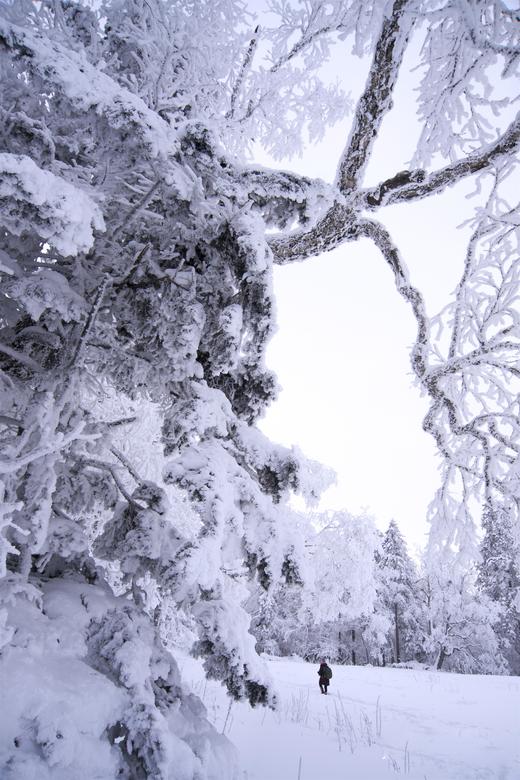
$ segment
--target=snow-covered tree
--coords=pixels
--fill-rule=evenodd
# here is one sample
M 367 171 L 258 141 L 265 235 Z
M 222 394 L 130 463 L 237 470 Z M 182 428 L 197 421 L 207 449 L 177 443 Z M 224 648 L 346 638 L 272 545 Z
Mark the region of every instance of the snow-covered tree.
M 520 574 L 519 563 L 520 557 L 518 531 L 514 526 L 512 520 L 512 513 L 503 506 L 501 510 L 489 508 L 484 514 L 483 522 L 484 534 L 480 548 L 481 559 L 478 566 L 478 586 L 491 600 L 500 606 L 501 610 L 498 622 L 494 627 L 500 641 L 501 652 L 508 661 L 511 671 L 516 674 L 520 673 L 520 614 L 518 610 L 518 596 L 520 589 Z
M 497 2 L 442 3 L 434 8 L 428 3 L 399 1 L 365 5 L 363 20 L 381 15 L 371 65 L 363 93 L 357 103 L 347 144 L 339 157 L 335 203 L 312 229 L 272 238 L 271 243 L 277 263 L 295 262 L 365 237 L 375 243 L 393 273 L 397 291 L 410 306 L 417 323 L 417 336 L 411 351 L 411 365 L 420 387 L 432 401 L 423 426 L 435 439 L 445 460 L 442 483 L 431 509 L 432 545 L 456 544 L 472 562 L 478 557 L 478 525 L 485 492 L 504 493 L 516 504 L 518 497 L 518 454 L 519 324 L 516 312 L 519 294 L 518 148 L 520 139 L 520 119 L 511 115 L 510 107 L 517 93 L 520 56 L 520 31 L 516 12 Z M 425 199 L 472 175 L 477 180 L 474 231 L 467 250 L 463 271 L 452 302 L 437 318 L 429 318 L 422 292 L 412 284 L 406 263 L 384 223 L 385 207 Z M 391 109 L 405 49 L 419 36 L 423 39 L 417 66 L 422 75 L 418 91 L 418 110 L 422 131 L 410 167 L 371 187 L 364 176 L 385 118 Z M 358 44 L 371 45 L 361 33 Z M 307 21 L 312 26 L 310 9 Z
M 400 532 L 396 522 L 392 519 L 383 537 L 380 551 L 377 555 L 378 579 L 378 609 L 382 614 L 386 614 L 391 622 L 391 632 L 388 638 L 391 649 L 390 657 L 397 663 L 414 658 L 419 648 L 421 615 L 421 609 L 417 591 L 419 577 L 414 563 L 408 553 L 406 543 Z
M 502 190 L 507 191 L 509 177 L 515 172 L 513 163 L 507 160 L 494 171 L 491 193 L 476 218 L 455 300 L 434 322 L 435 326 L 449 334 L 444 358 L 438 350 L 432 387 L 435 400 L 426 418 L 426 426 L 434 430 L 438 445 L 445 458 L 442 484 L 430 508 L 432 531 L 429 542 L 432 552 L 442 556 L 442 549 L 459 548 L 462 563 L 479 560 L 479 524 L 485 525 L 490 513 L 495 519 L 495 533 L 509 535 L 508 523 L 518 526 L 518 459 L 520 450 L 518 393 L 520 388 L 518 309 L 520 290 L 518 252 L 520 234 L 517 208 L 508 205 Z M 506 523 L 500 531 L 501 520 Z
M 232 695 L 272 704 L 266 671 L 255 654 L 244 605 L 249 576 L 268 588 L 285 572 L 298 568 L 298 546 L 282 505 L 294 490 L 314 499 L 328 480 L 293 450 L 273 446 L 254 425 L 276 393 L 276 381 L 264 364 L 264 349 L 273 329 L 272 264 L 298 261 L 354 240 L 369 239 L 380 249 L 419 325 L 411 366 L 433 404 L 425 422 L 446 459 L 445 481 L 436 503 L 433 546 L 453 545 L 472 556 L 474 513 L 469 496 L 518 500 L 518 318 L 517 215 L 504 190 L 514 173 L 520 134 L 518 119 L 506 126 L 508 106 L 489 78 L 501 69 L 505 86 L 517 79 L 519 27 L 516 12 L 496 1 L 426 4 L 420 1 L 270 3 L 276 23 L 260 27 L 239 0 L 106 0 L 98 5 L 67 0 L 19 1 L 0 5 L 0 277 L 1 504 L 0 519 L 1 634 L 11 701 L 18 701 L 1 770 L 6 776 L 42 775 L 49 767 L 67 777 L 80 776 L 91 756 L 80 743 L 99 744 L 97 776 L 181 778 L 234 776 L 228 748 L 205 721 L 202 707 L 187 694 L 158 632 L 167 608 L 187 613 L 197 632 L 196 651 L 204 657 L 207 673 L 222 680 Z M 421 294 L 410 282 L 404 261 L 378 214 L 386 206 L 425 198 L 476 174 L 487 201 L 477 201 L 476 229 L 454 305 L 438 321 L 451 327 L 452 337 L 446 353 L 434 341 Z M 247 164 L 244 155 L 254 140 L 280 156 L 321 135 L 326 123 L 345 115 L 350 105 L 343 92 L 320 81 L 319 70 L 334 43 L 372 59 L 333 185 Z M 363 177 L 393 95 L 406 47 L 421 35 L 419 110 L 423 128 L 412 166 L 371 187 Z M 44 673 L 46 683 L 34 695 L 26 681 Z M 464 511 L 448 512 L 456 485 Z M 95 705 L 83 712 L 82 690 Z M 47 657 L 45 670 L 33 659 Z
M 507 672 L 507 667 L 494 626 L 500 618 L 501 607 L 478 589 L 476 568 L 461 568 L 457 553 L 452 551 L 451 560 L 444 556 L 442 560 L 425 558 L 423 575 L 419 585 L 425 610 L 425 620 L 421 645 L 426 660 L 436 668 L 468 673 L 499 674 Z
M 308 602 L 316 620 L 333 620 L 339 617 L 353 619 L 372 611 L 375 596 L 374 553 L 379 541 L 373 518 L 366 513 L 355 515 L 345 511 L 334 511 L 315 518 L 316 531 L 308 540 L 312 570 L 314 599 Z
M 0 341 L 2 396 L 2 516 L 0 572 L 5 579 L 5 637 L 16 657 L 22 656 L 18 616 L 30 591 L 32 608 L 48 626 L 33 635 L 35 653 L 56 632 L 60 652 L 43 671 L 56 708 L 68 697 L 59 675 L 60 660 L 86 659 L 77 669 L 84 686 L 90 670 L 107 677 L 107 696 L 133 696 L 134 705 L 101 711 L 92 704 L 93 737 L 108 740 L 102 776 L 193 777 L 232 775 L 215 758 L 224 747 L 204 718 L 203 710 L 181 687 L 174 660 L 162 649 L 157 629 L 167 604 L 189 614 L 198 635 L 193 651 L 202 656 L 208 675 L 223 681 L 231 695 L 255 703 L 274 704 L 266 672 L 257 657 L 244 606 L 247 577 L 260 577 L 264 588 L 281 575 L 296 545 L 280 507 L 292 490 L 316 497 L 322 477 L 294 451 L 271 445 L 253 424 L 276 390 L 275 379 L 262 363 L 265 344 L 272 330 L 271 254 L 264 237 L 265 223 L 282 226 L 290 219 L 307 220 L 307 192 L 314 206 L 327 199 L 326 187 L 245 166 L 225 153 L 218 132 L 222 104 L 231 100 L 233 65 L 241 41 L 238 4 L 199 4 L 191 9 L 173 3 L 107 2 L 97 12 L 70 2 L 22 3 L 4 7 L 0 25 L 3 130 L 1 154 L 2 303 Z M 53 761 L 68 776 L 81 775 L 84 754 L 75 750 L 76 733 L 66 732 L 44 707 L 30 739 L 22 738 L 23 726 L 35 705 L 22 696 L 13 739 L 24 746 L 15 761 L 8 750 L 1 772 L 38 772 Z M 47 578 L 61 581 L 65 600 L 72 577 L 89 617 L 75 643 L 63 642 L 73 608 L 50 614 Z M 66 746 L 59 755 L 39 748 L 53 729 Z M 142 697 L 124 666 L 134 659 Z M 15 677 L 6 697 L 18 696 Z M 121 596 L 109 598 L 108 584 Z
M 297 516 L 303 541 L 303 549 L 298 557 L 300 564 L 297 577 L 285 567 L 285 576 L 267 592 L 262 592 L 257 586 L 247 606 L 253 616 L 252 629 L 262 650 L 283 655 L 295 654 L 314 660 L 322 656 L 337 660 L 352 660 L 352 631 L 361 642 L 363 631 L 377 619 L 374 614 L 377 587 L 375 553 L 379 546 L 379 536 L 372 517 L 365 513 L 354 515 L 346 511 L 329 512 Z

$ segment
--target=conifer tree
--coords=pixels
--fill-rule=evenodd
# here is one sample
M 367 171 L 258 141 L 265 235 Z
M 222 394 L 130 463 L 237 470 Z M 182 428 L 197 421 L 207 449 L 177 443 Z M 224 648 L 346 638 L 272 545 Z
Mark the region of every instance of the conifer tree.
M 231 752 L 205 718 L 203 707 L 186 691 L 158 629 L 171 608 L 187 613 L 197 634 L 193 652 L 202 657 L 207 675 L 222 681 L 231 696 L 273 706 L 268 675 L 255 650 L 244 605 L 247 579 L 257 578 L 265 589 L 282 575 L 294 544 L 281 507 L 291 492 L 319 493 L 321 476 L 294 451 L 270 444 L 254 424 L 277 390 L 275 380 L 264 364 L 264 349 L 272 330 L 271 254 L 264 236 L 266 222 L 281 227 L 290 219 L 308 220 L 305 189 L 315 206 L 325 196 L 327 187 L 247 166 L 225 152 L 217 127 L 232 86 L 221 77 L 232 72 L 239 43 L 241 3 L 201 3 L 191 9 L 159 0 L 104 3 L 97 11 L 75 2 L 22 2 L 2 7 L 0 46 L 2 132 L 0 195 L 1 263 L 0 376 L 2 399 L 0 554 L 2 641 L 10 646 L 7 700 L 17 696 L 15 666 L 25 664 L 25 648 L 54 647 L 44 673 L 41 708 L 29 741 L 20 736 L 35 704 L 22 700 L 11 740 L 23 748 L 7 756 L 11 773 L 42 772 L 64 752 L 64 771 L 71 777 L 85 774 L 85 753 L 77 746 L 84 731 L 87 746 L 104 739 L 97 776 L 171 778 L 234 776 Z M 70 697 L 55 670 L 74 663 L 79 691 L 95 672 L 102 693 L 84 730 L 81 696 Z M 19 621 L 29 609 L 33 628 Z
M 500 641 L 501 652 L 508 661 L 512 673 L 520 674 L 520 614 L 518 610 L 518 595 L 520 591 L 520 546 L 515 528 L 512 521 L 512 513 L 505 507 L 494 507 L 487 505 L 484 510 L 483 521 L 484 534 L 480 548 L 481 559 L 478 566 L 478 586 L 493 602 L 500 606 L 501 612 L 497 622 L 494 627 Z
M 377 558 L 379 579 L 378 598 L 378 607 L 389 616 L 392 627 L 392 633 L 389 637 L 393 659 L 396 663 L 413 658 L 417 651 L 420 632 L 420 610 L 417 595 L 418 574 L 415 566 L 407 551 L 406 543 L 395 521 L 392 519 L 382 539 L 381 550 Z

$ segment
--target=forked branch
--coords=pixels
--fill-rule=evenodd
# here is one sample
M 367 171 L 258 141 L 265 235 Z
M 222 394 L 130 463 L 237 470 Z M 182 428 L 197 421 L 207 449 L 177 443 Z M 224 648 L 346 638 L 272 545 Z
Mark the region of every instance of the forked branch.
M 357 189 L 382 123 L 384 117 L 392 107 L 392 95 L 397 79 L 399 66 L 407 40 L 405 29 L 405 13 L 409 0 L 396 0 L 393 6 L 392 14 L 384 19 L 380 35 L 375 48 L 374 56 L 364 91 L 358 103 L 349 139 L 340 161 L 336 184 L 342 194 L 347 195 Z

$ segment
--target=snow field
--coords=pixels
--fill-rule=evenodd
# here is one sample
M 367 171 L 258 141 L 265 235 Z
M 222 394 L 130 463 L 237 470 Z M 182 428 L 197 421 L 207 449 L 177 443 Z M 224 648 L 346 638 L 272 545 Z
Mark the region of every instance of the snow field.
M 520 779 L 520 753 L 518 722 L 520 679 L 508 677 L 448 674 L 421 670 L 371 667 L 333 666 L 334 675 L 327 696 L 321 695 L 318 687 L 317 666 L 299 661 L 271 657 L 267 660 L 278 694 L 279 710 L 253 709 L 242 703 L 230 703 L 220 685 L 204 680 L 199 662 L 182 656 L 179 661 L 183 678 L 204 701 L 210 721 L 233 742 L 239 751 L 243 780 L 377 780 L 402 776 L 412 780 L 515 780 Z

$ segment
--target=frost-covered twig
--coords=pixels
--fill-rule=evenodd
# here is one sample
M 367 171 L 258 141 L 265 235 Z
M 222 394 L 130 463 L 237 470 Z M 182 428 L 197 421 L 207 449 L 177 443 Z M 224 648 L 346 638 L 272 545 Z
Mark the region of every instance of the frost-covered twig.
M 115 420 L 106 422 L 107 427 L 111 428 L 120 426 L 133 423 L 137 420 L 137 416 L 128 417 L 122 418 Z
M 146 507 L 142 505 L 134 499 L 126 489 L 118 475 L 114 464 L 97 459 L 81 456 L 76 459 L 85 466 L 106 471 L 110 473 L 117 487 L 125 499 L 130 505 L 135 506 L 140 509 L 145 509 Z
M 140 476 L 126 457 L 115 447 L 111 447 L 110 450 L 115 457 L 119 460 L 128 471 L 136 482 L 140 485 L 143 481 Z
M 42 372 L 42 366 L 26 354 L 12 348 L 7 345 L 0 342 L 0 352 L 1 352 L 17 362 L 25 366 L 35 372 Z
M 97 293 L 97 294 L 77 343 L 75 350 L 69 362 L 68 367 L 70 369 L 78 366 L 83 351 L 89 336 L 95 323 L 109 280 L 108 274 L 105 275 Z
M 124 229 L 139 212 L 148 205 L 161 184 L 161 180 L 157 179 L 151 186 L 147 192 L 145 192 L 141 199 L 135 204 L 125 216 L 123 221 L 116 227 L 111 236 L 111 240 L 115 240 Z
M 226 731 L 227 726 L 231 713 L 231 711 L 233 703 L 233 699 L 230 697 L 227 711 L 224 723 L 222 729 L 221 733 L 224 735 Z
M 135 257 L 128 270 L 122 277 L 115 278 L 111 280 L 111 284 L 116 288 L 123 285 L 130 280 L 138 268 L 140 264 L 150 248 L 150 244 L 145 244 L 137 254 Z
M 48 444 L 36 448 L 27 453 L 16 458 L 0 459 L 0 473 L 7 474 L 13 474 L 21 468 L 36 460 L 61 451 L 67 447 L 73 442 L 79 440 L 93 441 L 99 438 L 100 433 L 88 434 L 82 433 L 86 423 L 82 421 L 66 435 L 61 433 L 56 433 L 54 440 L 48 441 Z
M 253 59 L 259 40 L 260 26 L 258 25 L 255 29 L 242 63 L 234 84 L 232 90 L 230 101 L 230 108 L 226 115 L 226 119 L 231 119 L 234 117 L 237 98 Z

